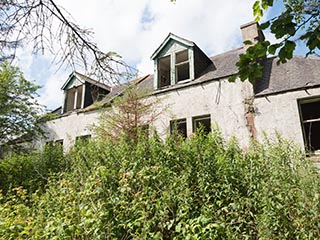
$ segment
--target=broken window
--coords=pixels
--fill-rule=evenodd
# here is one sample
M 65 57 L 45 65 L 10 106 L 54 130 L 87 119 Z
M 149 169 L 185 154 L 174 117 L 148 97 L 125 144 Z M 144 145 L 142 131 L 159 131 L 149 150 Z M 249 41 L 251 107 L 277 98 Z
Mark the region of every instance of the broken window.
M 308 99 L 299 101 L 300 109 L 300 114 L 302 125 L 306 150 L 309 152 L 314 152 L 318 150 L 320 150 L 320 98 L 316 98 L 318 99 Z
M 193 124 L 193 132 L 196 132 L 199 128 L 206 134 L 210 133 L 211 131 L 211 122 L 210 115 L 202 115 L 204 116 L 200 116 L 194 117 L 192 118 Z
M 185 117 L 184 119 L 174 120 L 170 121 L 170 131 L 172 135 L 172 133 L 176 133 L 178 134 L 184 139 L 188 138 L 187 137 L 187 125 Z
M 188 50 L 186 50 L 176 53 L 176 61 L 175 66 L 176 82 L 177 82 L 189 79 L 190 77 L 189 61 L 189 57 Z
M 159 85 L 160 89 L 162 87 L 169 86 L 170 84 L 170 72 L 171 60 L 170 56 L 165 56 L 167 57 L 163 57 L 158 60 L 158 77 Z

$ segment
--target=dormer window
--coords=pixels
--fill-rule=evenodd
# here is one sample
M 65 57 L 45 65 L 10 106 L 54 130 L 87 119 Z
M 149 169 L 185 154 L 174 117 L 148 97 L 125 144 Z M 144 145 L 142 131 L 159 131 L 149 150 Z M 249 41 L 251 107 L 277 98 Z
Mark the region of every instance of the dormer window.
M 195 43 L 179 37 L 175 35 L 170 33 L 163 43 L 159 47 L 154 53 L 151 58 L 154 60 L 155 66 L 154 88 L 156 89 L 167 88 L 173 85 L 178 84 L 182 84 L 188 81 L 194 80 L 195 78 L 199 77 L 202 73 L 212 62 L 200 49 Z
M 62 89 L 64 92 L 64 100 L 62 110 L 62 114 L 70 111 L 87 107 L 95 102 L 100 100 L 111 91 L 111 88 L 108 86 L 81 74 L 76 72 L 75 72 L 70 75 L 68 79 L 63 86 Z
M 186 80 L 190 79 L 190 67 L 188 50 L 184 50 L 175 54 L 176 63 L 175 64 L 175 68 L 176 80 L 177 82 Z

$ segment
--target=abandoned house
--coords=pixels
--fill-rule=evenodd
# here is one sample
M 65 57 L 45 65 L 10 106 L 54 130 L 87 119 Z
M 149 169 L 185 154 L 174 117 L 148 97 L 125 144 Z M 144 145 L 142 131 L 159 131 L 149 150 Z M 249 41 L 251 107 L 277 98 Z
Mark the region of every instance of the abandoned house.
M 254 85 L 246 81 L 229 82 L 228 78 L 237 72 L 236 64 L 240 54 L 245 52 L 245 46 L 211 57 L 207 56 L 194 42 L 184 39 L 171 33 L 153 53 L 151 58 L 154 62 L 154 73 L 140 78 L 137 84 L 151 91 L 150 97 L 161 98 L 163 106 L 169 106 L 169 110 L 165 112 L 152 124 L 162 138 L 171 132 L 173 123 L 177 126 L 178 130 L 186 137 L 190 136 L 201 123 L 208 133 L 213 125 L 217 123 L 226 139 L 234 136 L 238 138 L 243 147 L 247 146 L 251 137 L 261 140 L 266 132 L 270 136 L 278 132 L 284 137 L 289 139 L 312 152 L 320 150 L 320 58 L 311 56 L 307 58 L 296 56 L 285 64 L 277 65 L 277 59 L 273 57 L 265 59 L 264 73 L 262 78 L 256 81 Z M 90 129 L 91 125 L 97 121 L 100 110 L 92 107 L 93 103 L 107 97 L 116 97 L 126 88 L 125 84 L 111 87 L 107 86 L 81 74 L 73 72 L 62 87 L 64 97 L 62 106 L 55 110 L 60 116 L 46 123 L 48 135 L 46 141 L 62 143 L 66 152 L 80 138 L 94 137 Z M 257 23 L 253 22 L 241 26 L 243 41 L 250 40 L 254 42 L 264 38 L 263 34 L 258 28 Z

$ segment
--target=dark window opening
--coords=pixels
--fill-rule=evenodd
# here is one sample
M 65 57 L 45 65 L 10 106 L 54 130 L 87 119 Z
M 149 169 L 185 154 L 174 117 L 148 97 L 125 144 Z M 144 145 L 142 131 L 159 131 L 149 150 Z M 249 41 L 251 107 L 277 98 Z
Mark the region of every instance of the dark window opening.
M 186 119 L 181 119 L 177 120 L 174 120 L 170 121 L 170 130 L 171 134 L 176 133 L 182 137 L 182 138 L 186 139 L 187 137 L 187 126 Z
M 308 100 L 303 100 L 300 104 L 300 111 L 303 131 L 306 150 L 309 152 L 314 152 L 318 150 L 320 150 L 320 99 L 310 99 Z
M 189 59 L 188 50 L 186 50 L 176 53 L 176 65 L 175 63 L 176 69 L 176 80 L 177 82 L 189 79 L 190 78 Z
M 57 140 L 55 141 L 55 145 L 63 147 L 63 139 L 59 140 Z
M 86 142 L 90 140 L 91 139 L 91 135 L 83 135 L 81 136 L 77 136 L 76 139 L 76 144 L 79 142 Z
M 63 139 L 58 139 L 60 140 L 50 141 L 46 142 L 45 144 L 45 148 L 48 150 L 59 149 L 59 152 L 60 150 L 62 154 L 63 150 Z
M 210 133 L 211 131 L 211 122 L 210 115 L 205 115 L 201 116 L 195 117 L 192 118 L 193 122 L 193 132 L 195 132 L 200 128 L 206 134 Z
M 139 137 L 148 138 L 149 136 L 149 125 L 147 124 L 139 126 L 138 127 L 138 131 Z
M 171 61 L 170 56 L 165 56 L 167 57 L 160 58 L 158 61 L 158 77 L 159 85 L 160 89 L 162 87 L 169 86 L 171 81 L 170 82 L 170 77 Z

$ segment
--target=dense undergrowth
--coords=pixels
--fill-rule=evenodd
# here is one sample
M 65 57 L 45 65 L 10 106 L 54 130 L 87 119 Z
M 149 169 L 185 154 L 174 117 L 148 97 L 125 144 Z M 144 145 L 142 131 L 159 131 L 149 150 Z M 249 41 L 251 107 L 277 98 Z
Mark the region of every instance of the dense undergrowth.
M 0 162 L 0 176 L 2 192 L 0 196 L 0 239 L 235 239 L 317 239 L 320 235 L 320 178 L 318 173 L 298 149 L 280 138 L 275 141 L 267 141 L 263 144 L 253 143 L 251 147 L 244 152 L 234 139 L 226 143 L 216 130 L 211 136 L 198 135 L 185 142 L 177 137 L 171 137 L 163 143 L 156 137 L 132 143 L 123 140 L 117 143 L 93 141 L 83 143 L 64 156 L 58 149 L 21 156 L 13 156 Z

